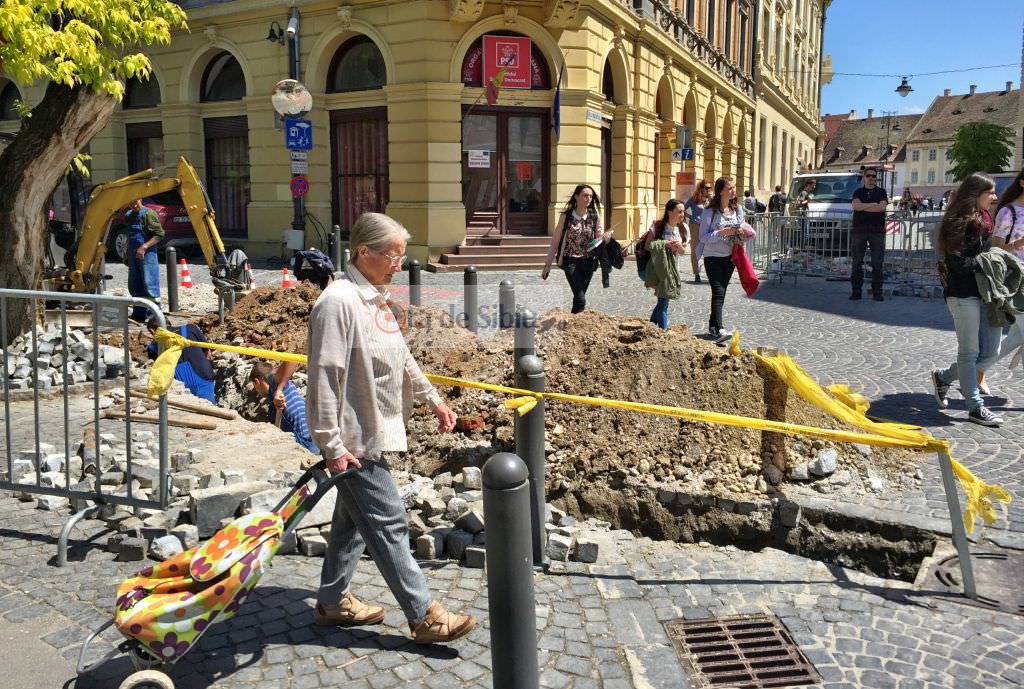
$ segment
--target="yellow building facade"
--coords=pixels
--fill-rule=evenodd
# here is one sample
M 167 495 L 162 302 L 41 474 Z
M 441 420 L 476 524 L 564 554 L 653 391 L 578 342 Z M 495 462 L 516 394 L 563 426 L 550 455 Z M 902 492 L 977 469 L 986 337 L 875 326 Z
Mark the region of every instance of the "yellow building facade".
M 755 53 L 758 13 L 754 0 L 345 0 L 339 1 L 296 0 L 299 78 L 313 95 L 312 148 L 307 157 L 306 246 L 321 244 L 324 231 L 337 223 L 344 231 L 361 211 L 385 211 L 411 231 L 410 256 L 432 262 L 473 234 L 548 236 L 576 184 L 592 184 L 607 207 L 606 220 L 621 241 L 632 238 L 659 216 L 667 199 L 689 190 L 690 179 L 733 175 L 741 192 L 753 182 L 775 181 L 758 170 L 754 126 L 759 114 L 786 129 L 793 162 L 813 151 L 817 116 L 816 81 L 799 87 L 778 76 L 776 99 L 765 105 L 755 102 L 754 60 L 773 66 L 771 50 Z M 149 83 L 129 83 L 125 102 L 90 146 L 94 182 L 106 181 L 152 165 L 168 174 L 180 154 L 190 158 L 205 179 L 224 235 L 243 239 L 249 255 L 284 256 L 283 233 L 292 226 L 291 155 L 269 97 L 276 82 L 289 76 L 288 9 L 250 0 L 216 2 L 185 0 L 191 30 L 176 34 L 169 46 L 152 47 L 153 77 Z M 529 38 L 527 88 L 501 87 L 493 105 L 485 96 L 485 36 Z M 794 59 L 816 69 L 823 7 L 810 0 L 801 0 L 805 17 L 791 20 Z M 39 87 L 19 91 L 30 104 L 42 97 Z M 691 161 L 677 161 L 684 142 L 694 151 Z M 559 96 L 559 136 L 554 129 L 556 90 Z M 687 127 L 689 142 L 675 140 L 680 127 Z
M 759 26 L 756 111 L 755 116 L 756 138 L 753 188 L 758 199 L 767 200 L 778 184 L 788 193 L 793 175 L 802 170 L 816 167 L 820 157 L 818 149 L 823 133 L 819 125 L 820 103 L 819 95 L 823 29 L 830 0 L 762 0 Z

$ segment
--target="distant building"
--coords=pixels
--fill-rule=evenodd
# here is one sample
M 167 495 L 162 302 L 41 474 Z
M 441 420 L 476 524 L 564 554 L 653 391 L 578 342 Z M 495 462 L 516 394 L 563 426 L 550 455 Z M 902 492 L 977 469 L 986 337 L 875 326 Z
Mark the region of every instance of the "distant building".
M 1013 89 L 1013 82 L 1008 81 L 1002 91 L 978 92 L 973 84 L 968 93 L 953 95 L 949 89 L 934 99 L 907 138 L 907 177 L 903 183 L 916 195 L 938 199 L 946 192 L 957 187 L 951 172 L 950 148 L 957 128 L 970 122 L 986 122 L 1001 125 L 1014 130 L 1014 154 L 1009 169 L 1019 169 L 1022 159 L 1020 131 L 1024 124 L 1021 89 Z
M 830 172 L 858 171 L 864 166 L 875 166 L 883 169 L 884 173 L 881 184 L 892 196 L 900 194 L 906 179 L 905 163 L 906 155 L 905 141 L 908 135 L 922 118 L 921 114 L 875 117 L 873 109 L 869 109 L 867 118 L 841 120 L 833 129 L 833 135 L 826 137 L 820 169 Z
M 834 136 L 842 124 L 846 120 L 856 119 L 856 110 L 852 110 L 848 113 L 840 114 L 833 114 L 827 113 L 821 117 L 820 123 L 824 134 L 824 141 L 827 145 L 828 140 Z

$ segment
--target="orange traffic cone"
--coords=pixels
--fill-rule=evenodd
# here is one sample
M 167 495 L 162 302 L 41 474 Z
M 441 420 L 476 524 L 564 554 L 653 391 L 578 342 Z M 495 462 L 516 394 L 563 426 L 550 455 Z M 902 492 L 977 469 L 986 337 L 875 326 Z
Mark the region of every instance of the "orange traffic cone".
M 251 266 L 247 261 L 246 265 L 246 269 L 250 276 L 250 280 L 249 287 L 250 290 L 255 290 L 257 287 L 254 274 L 252 270 Z
M 189 271 L 187 263 L 185 258 L 180 259 L 181 273 L 181 281 L 180 286 L 183 288 L 193 288 L 193 283 Z
M 292 280 L 287 267 L 283 267 L 281 287 L 282 289 L 291 287 L 295 284 Z

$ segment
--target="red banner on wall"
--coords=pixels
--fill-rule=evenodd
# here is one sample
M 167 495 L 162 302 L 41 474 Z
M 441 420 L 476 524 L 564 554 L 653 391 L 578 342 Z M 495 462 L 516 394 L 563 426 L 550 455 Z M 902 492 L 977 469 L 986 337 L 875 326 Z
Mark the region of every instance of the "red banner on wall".
M 484 66 L 484 84 L 491 80 L 504 67 L 504 78 L 499 88 L 531 89 L 531 42 L 529 38 L 523 37 L 484 35 L 483 40 Z

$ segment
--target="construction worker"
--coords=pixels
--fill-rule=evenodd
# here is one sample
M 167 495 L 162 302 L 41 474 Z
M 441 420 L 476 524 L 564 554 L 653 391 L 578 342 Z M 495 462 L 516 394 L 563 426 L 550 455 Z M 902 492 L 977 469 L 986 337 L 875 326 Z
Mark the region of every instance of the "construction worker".
M 192 394 L 215 404 L 215 377 L 211 363 L 212 351 L 195 346 L 187 346 L 183 350 L 175 371 L 175 379 L 181 381 Z M 169 330 L 187 339 L 198 342 L 207 342 L 204 333 L 196 325 L 186 324 Z M 147 346 L 147 353 L 150 359 L 156 359 L 159 354 L 159 349 L 156 341 Z M 146 321 L 149 332 L 155 333 L 160 324 L 154 317 Z
M 160 288 L 159 261 L 156 248 L 164 237 L 164 231 L 155 212 L 143 205 L 143 199 L 139 198 L 132 201 L 125 215 L 125 222 L 128 239 L 127 253 L 125 259 L 129 269 L 128 289 L 131 296 L 149 299 L 160 306 Z M 148 309 L 136 305 L 132 311 L 131 318 L 139 323 L 147 319 Z
M 307 424 L 305 399 L 294 383 L 290 381 L 297 364 L 286 362 L 275 368 L 265 362 L 256 362 L 252 369 L 249 378 L 258 396 L 268 399 L 268 418 L 283 431 L 292 433 L 296 442 L 313 454 L 319 455 L 320 451 L 311 438 Z

